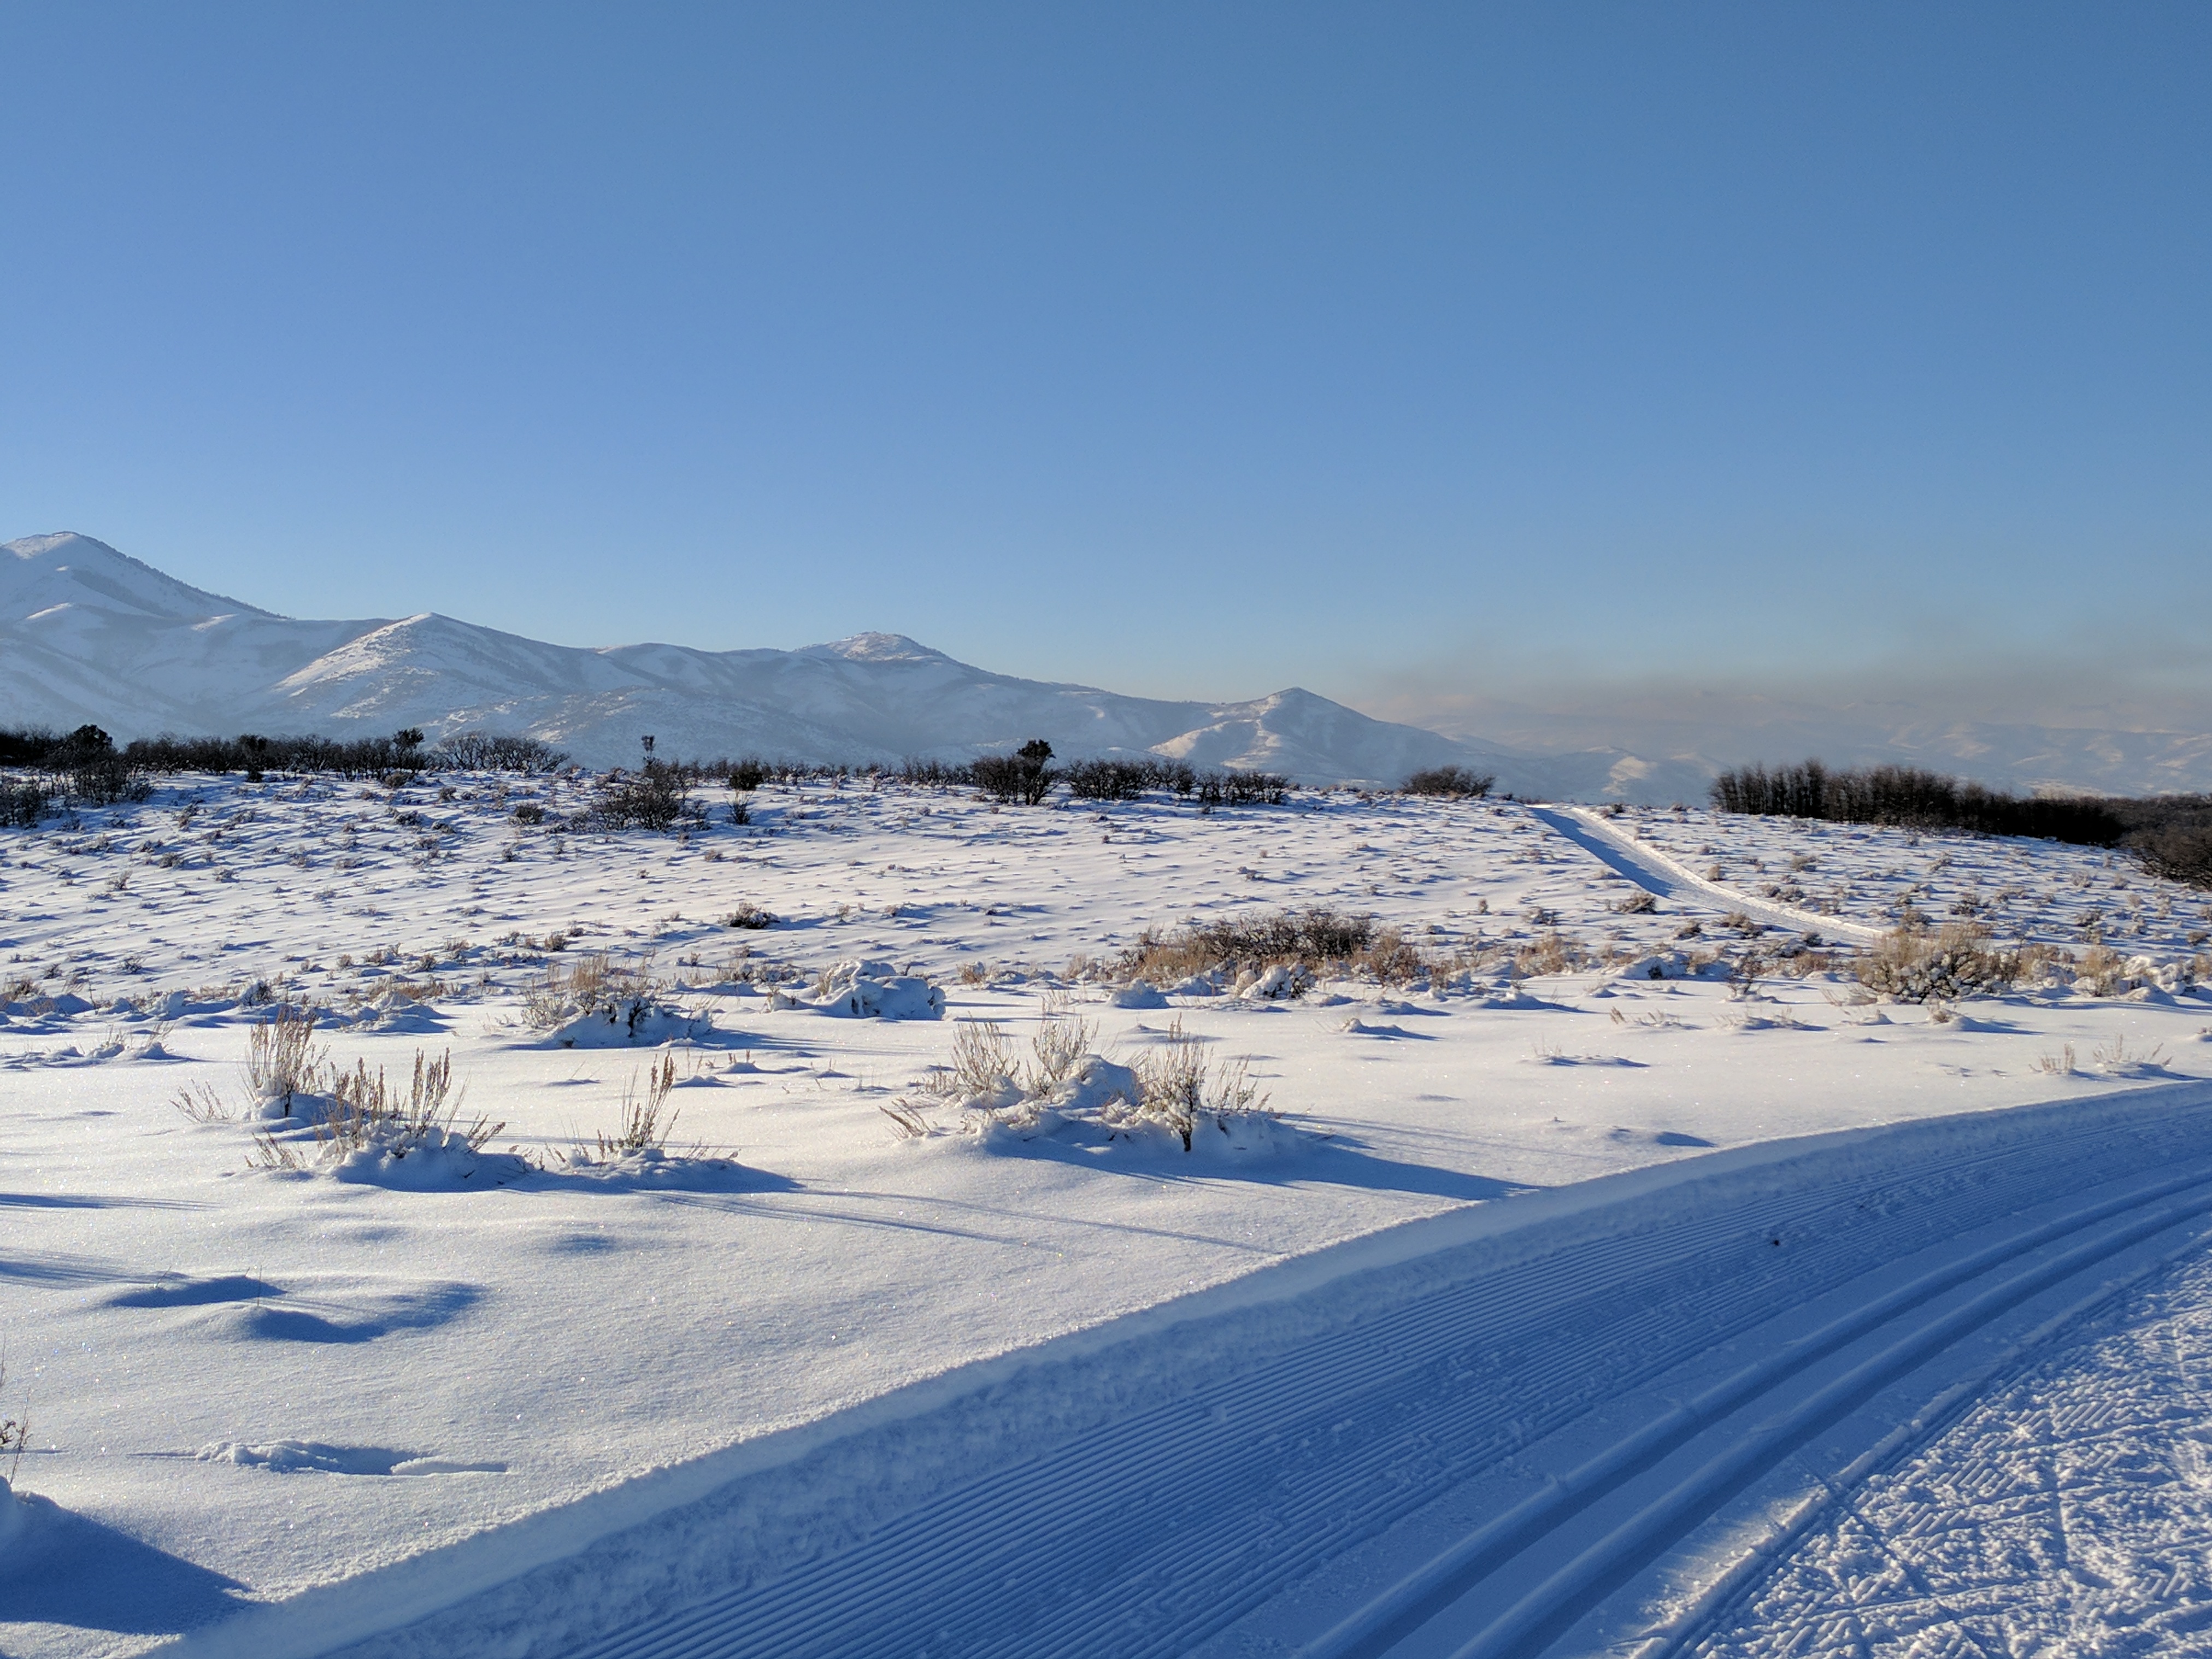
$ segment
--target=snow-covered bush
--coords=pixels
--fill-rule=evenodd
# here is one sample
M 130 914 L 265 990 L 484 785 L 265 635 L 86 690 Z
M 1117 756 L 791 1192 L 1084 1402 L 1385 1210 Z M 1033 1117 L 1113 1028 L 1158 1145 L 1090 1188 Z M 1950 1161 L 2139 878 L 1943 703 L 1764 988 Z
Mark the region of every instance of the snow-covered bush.
M 678 1006 L 667 998 L 665 986 L 652 976 L 617 965 L 603 952 L 578 957 L 566 967 L 550 963 L 524 993 L 523 1020 L 530 1028 L 548 1032 L 552 1041 L 565 1048 L 654 1047 L 663 1042 L 695 1040 L 712 1030 L 712 1018 L 705 1012 Z
M 1857 977 L 1869 988 L 1896 1001 L 1923 1003 L 1932 999 L 1947 1001 L 1978 994 L 1993 994 L 2009 988 L 2021 975 L 2019 954 L 1990 947 L 1989 929 L 1973 923 L 1951 923 L 1932 933 L 1923 928 L 1902 926 L 1890 932 L 1858 964 Z
M 921 976 L 900 975 L 890 963 L 856 959 L 836 963 L 815 984 L 811 1002 L 801 1005 L 794 999 L 792 1006 L 810 1006 L 817 1012 L 844 1018 L 878 1018 L 886 1020 L 939 1019 L 944 1015 L 945 998 L 942 989 Z

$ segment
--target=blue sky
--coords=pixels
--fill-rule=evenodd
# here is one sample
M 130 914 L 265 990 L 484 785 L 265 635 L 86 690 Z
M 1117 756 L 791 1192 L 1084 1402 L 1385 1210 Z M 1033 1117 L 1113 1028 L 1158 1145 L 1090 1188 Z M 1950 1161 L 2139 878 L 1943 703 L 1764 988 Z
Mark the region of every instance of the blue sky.
M 1937 697 L 2020 683 L 2032 657 L 2049 702 L 2203 688 L 2212 568 L 2212 12 L 2201 6 L 1726 5 L 46 6 L 0 9 L 0 537 L 77 528 L 192 581 L 299 616 L 445 613 L 562 642 L 788 646 L 880 627 L 1006 671 L 1165 694 L 1249 695 L 1291 683 L 1415 717 L 1601 685 L 1863 686 L 1917 674 Z

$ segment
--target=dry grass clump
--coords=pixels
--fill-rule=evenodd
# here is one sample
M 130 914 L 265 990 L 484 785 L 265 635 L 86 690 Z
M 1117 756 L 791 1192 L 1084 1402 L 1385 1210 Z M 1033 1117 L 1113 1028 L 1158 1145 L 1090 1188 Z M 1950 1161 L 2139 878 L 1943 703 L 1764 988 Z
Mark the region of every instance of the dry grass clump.
M 189 1119 L 196 1122 L 208 1123 L 233 1121 L 238 1113 L 211 1084 L 187 1084 L 170 1103 Z
M 1013 1090 L 1019 1065 L 1012 1043 L 996 1021 L 968 1019 L 957 1023 L 949 1065 L 933 1069 L 927 1086 L 931 1092 L 950 1098 L 1000 1098 Z
M 662 1115 L 677 1079 L 673 1054 L 664 1054 L 659 1063 L 647 1072 L 643 1096 L 638 1094 L 635 1073 L 624 1091 L 620 1109 L 620 1127 L 613 1138 L 602 1133 L 597 1137 L 597 1146 L 602 1157 L 616 1157 L 632 1152 L 665 1150 L 665 1141 L 673 1130 L 680 1113 L 668 1112 L 664 1121 Z
M 1103 1058 L 1092 1054 L 1096 1027 L 1062 1011 L 1049 1010 L 1033 1037 L 1026 1062 L 996 1021 L 963 1020 L 956 1032 L 950 1064 L 937 1068 L 926 1087 L 939 1097 L 963 1102 L 971 1109 L 971 1125 L 1031 1125 L 1065 1084 L 1097 1073 L 1085 1066 Z M 1084 1109 L 1111 1133 L 1157 1126 L 1175 1133 L 1188 1152 L 1197 1130 L 1209 1121 L 1268 1113 L 1266 1097 L 1249 1078 L 1249 1060 L 1208 1063 L 1200 1038 L 1185 1033 L 1179 1018 L 1172 1022 L 1160 1045 L 1138 1060 L 1132 1073 L 1134 1087 L 1097 1107 Z M 904 1103 L 885 1109 L 903 1138 L 918 1138 L 934 1132 L 918 1110 Z
M 1552 929 L 1515 951 L 1513 972 L 1516 977 L 1540 977 L 1577 971 L 1592 963 L 1592 953 L 1579 939 Z
M 479 1115 L 464 1127 L 459 1116 L 466 1088 L 455 1092 L 450 1050 L 434 1062 L 417 1049 L 406 1092 L 390 1082 L 381 1067 L 372 1074 L 362 1060 L 350 1072 L 334 1070 L 327 1084 L 327 1108 L 313 1128 L 317 1162 L 331 1162 L 356 1152 L 375 1149 L 401 1158 L 424 1146 L 464 1147 L 473 1155 L 505 1126 Z M 256 1149 L 248 1164 L 259 1169 L 300 1170 L 308 1166 L 298 1144 L 263 1130 L 254 1136 Z
M 250 1028 L 246 1071 L 248 1085 L 255 1099 L 283 1102 L 288 1114 L 295 1094 L 317 1092 L 317 1084 L 327 1063 L 327 1051 L 315 1048 L 312 1036 L 319 1012 L 311 1005 L 298 1005 L 286 1000 L 275 1003 L 267 1018 Z
M 2019 953 L 1991 948 L 1988 927 L 1972 922 L 1954 922 L 1932 933 L 1923 928 L 1902 926 L 1891 931 L 1858 964 L 1857 975 L 1863 985 L 1893 1000 L 1920 1003 L 1934 1000 L 1948 1001 L 1977 994 L 1992 994 L 2008 988 L 2021 975 Z
M 1402 983 L 1425 972 L 1425 960 L 1393 929 L 1380 927 L 1371 915 L 1350 915 L 1316 907 L 1306 910 L 1244 916 L 1188 925 L 1164 938 L 1148 930 L 1116 964 L 1119 976 L 1167 986 L 1200 974 L 1218 973 L 1231 980 L 1245 972 L 1260 973 L 1279 965 L 1301 969 L 1309 975 L 1369 975 L 1384 983 Z

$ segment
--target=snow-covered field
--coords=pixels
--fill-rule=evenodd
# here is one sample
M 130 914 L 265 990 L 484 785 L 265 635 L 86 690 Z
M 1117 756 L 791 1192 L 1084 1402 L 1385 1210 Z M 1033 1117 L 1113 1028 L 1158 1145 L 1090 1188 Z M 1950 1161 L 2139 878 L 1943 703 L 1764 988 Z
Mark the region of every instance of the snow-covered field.
M 1358 1381 L 1312 1370 L 1328 1334 L 1463 1291 L 1509 1336 L 1556 1261 L 1632 1262 L 1605 1284 L 1638 1307 L 1563 1327 L 1591 1365 L 1565 1389 L 1500 1335 L 1489 1393 L 1531 1401 L 1450 1452 L 1449 1492 L 1376 1450 L 1399 1504 L 1302 1534 L 1290 1498 L 1246 1498 L 1309 1552 L 1230 1621 L 1192 1622 L 1164 1589 L 1056 1651 L 1280 1650 L 1343 1619 L 1469 1515 L 1518 1500 L 1517 1449 L 1596 1430 L 1797 1302 L 1873 1306 L 1853 1285 L 1909 1258 L 2034 1263 L 2187 1200 L 2206 1139 L 2208 899 L 2087 849 L 1632 809 L 1618 815 L 1324 792 L 1213 814 L 1169 801 L 996 810 L 963 794 L 854 781 L 769 788 L 682 836 L 564 832 L 593 781 L 445 775 L 418 785 L 177 779 L 147 802 L 0 835 L 0 1275 L 8 1290 L 0 1419 L 29 1409 L 33 1432 L 0 1532 L 0 1652 L 131 1652 L 191 1629 L 210 1651 L 314 1652 L 453 1609 L 383 1644 L 402 1652 L 558 1652 L 692 1601 L 805 1582 L 988 1471 L 1038 1466 L 1166 1410 L 1247 1430 L 1221 1379 L 1248 1376 L 1250 1399 L 1328 1401 Z M 1275 1113 L 1194 1142 L 1086 1109 L 983 1110 L 941 1081 L 969 1022 L 995 1021 L 1012 1053 L 1077 1030 L 1110 1066 L 1242 1059 Z M 399 1081 L 450 1051 L 459 1115 L 502 1126 L 475 1152 L 320 1159 L 328 1087 L 288 1116 L 246 1085 L 248 1037 L 280 1001 L 319 1008 L 313 1045 Z M 1420 953 L 1412 979 L 1166 982 L 1132 996 L 1113 966 L 1150 929 L 1314 906 L 1374 915 Z M 1814 1516 L 1768 1552 L 1784 1565 L 1692 1633 L 1867 1601 L 1866 1526 L 1901 1575 L 1972 1570 L 1942 1528 Z M 2011 994 L 1925 1006 L 1866 1000 L 1844 957 L 1910 906 L 2047 951 Z M 1635 1567 L 1594 1642 L 1694 1606 L 1753 1520 L 1730 1510 Z M 1995 1456 L 2005 1389 L 2091 1385 L 2006 1382 L 1867 1476 L 1899 1513 Z M 1808 1225 L 1822 1247 L 1706 1274 L 1653 1239 L 1835 1206 L 1883 1223 Z M 2179 1449 L 2122 1522 L 2185 1537 L 2197 1466 Z M 663 1157 L 605 1152 L 668 1059 L 676 1125 Z M 574 994 L 577 963 L 627 997 L 615 1030 Z M 2185 1271 L 2141 1328 L 2194 1330 Z M 2111 1236 L 2153 1273 L 2179 1233 Z M 1013 1651 L 1055 1650 L 1008 1612 L 990 1630 Z M 1967 1201 L 1944 1170 L 2007 1170 Z M 1546 1309 L 1599 1293 L 1574 1266 Z M 2108 1209 L 2062 1227 L 2059 1209 L 2093 1190 Z M 1961 1126 L 1851 1133 L 2007 1108 Z M 1753 1483 L 1737 1504 L 1802 1498 Z

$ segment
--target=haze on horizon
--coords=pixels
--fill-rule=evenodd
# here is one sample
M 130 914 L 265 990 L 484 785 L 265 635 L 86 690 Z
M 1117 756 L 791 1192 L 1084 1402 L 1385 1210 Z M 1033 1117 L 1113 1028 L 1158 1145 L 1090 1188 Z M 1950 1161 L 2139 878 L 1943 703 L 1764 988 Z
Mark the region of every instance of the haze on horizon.
M 1759 746 L 1937 720 L 2212 731 L 2204 648 L 2211 588 L 2209 17 L 2193 7 L 1353 9 L 1245 5 L 1083 15 L 1000 6 L 612 13 L 579 7 L 112 9 L 28 5 L 0 15 L 12 113 L 0 185 L 14 253 L 0 270 L 0 538 L 74 527 L 193 584 L 305 617 L 442 613 L 562 643 L 787 647 L 884 629 L 1001 672 L 1162 696 L 1243 696 L 1297 683 L 1388 717 L 1506 741 Z

